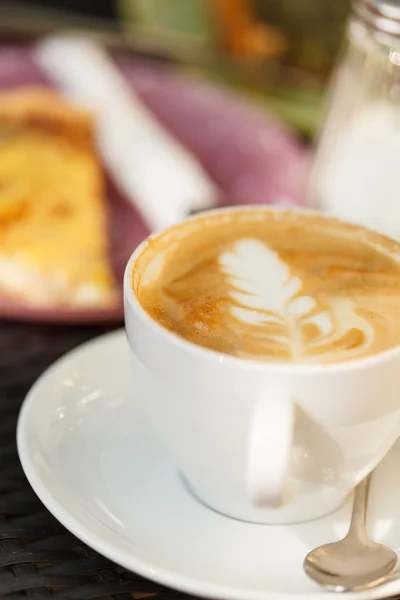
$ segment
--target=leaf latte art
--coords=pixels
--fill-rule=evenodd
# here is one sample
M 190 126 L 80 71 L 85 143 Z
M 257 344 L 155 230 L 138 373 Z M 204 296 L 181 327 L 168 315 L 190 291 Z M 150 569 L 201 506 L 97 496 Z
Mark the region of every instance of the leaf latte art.
M 179 225 L 151 240 L 140 255 L 133 273 L 133 289 L 144 309 L 162 326 L 192 343 L 220 352 L 248 359 L 272 362 L 335 362 L 349 360 L 383 351 L 400 343 L 400 245 L 363 228 L 345 224 L 332 218 L 281 210 L 255 209 L 250 211 L 214 214 Z
M 237 242 L 231 251 L 224 253 L 218 258 L 224 273 L 233 289 L 229 293 L 236 303 L 230 310 L 235 319 L 235 326 L 244 336 L 250 334 L 248 324 L 252 327 L 251 336 L 258 338 L 264 347 L 262 356 L 290 356 L 293 361 L 299 362 L 313 354 L 326 355 L 333 351 L 338 344 L 358 353 L 363 347 L 367 348 L 373 338 L 374 332 L 367 320 L 358 315 L 350 300 L 334 298 L 328 307 L 319 307 L 317 301 L 309 296 L 301 295 L 302 283 L 299 277 L 291 275 L 289 268 L 275 252 L 259 241 L 246 239 Z

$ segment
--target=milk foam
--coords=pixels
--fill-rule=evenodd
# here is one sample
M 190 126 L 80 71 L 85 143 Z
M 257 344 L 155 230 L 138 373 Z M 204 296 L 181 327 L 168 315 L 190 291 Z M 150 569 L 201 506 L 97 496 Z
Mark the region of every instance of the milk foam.
M 224 252 L 218 258 L 222 273 L 230 285 L 229 294 L 236 304 L 229 309 L 237 321 L 259 327 L 260 331 L 265 331 L 266 340 L 265 355 L 270 354 L 269 349 L 272 345 L 276 350 L 276 344 L 284 346 L 294 362 L 309 361 L 310 349 L 318 355 L 319 346 L 326 359 L 334 349 L 335 342 L 352 330 L 359 329 L 363 343 L 354 348 L 353 353 L 365 352 L 374 340 L 374 331 L 371 325 L 356 313 L 356 307 L 348 298 L 331 298 L 329 310 L 320 310 L 315 298 L 301 294 L 302 282 L 300 278 L 292 275 L 289 267 L 281 257 L 266 244 L 254 239 L 243 239 L 234 244 L 230 251 Z M 308 344 L 304 342 L 301 329 L 306 325 L 313 325 L 318 331 L 314 341 Z M 284 328 L 285 334 L 273 332 L 267 325 L 278 324 Z
M 373 232 L 320 215 L 281 210 L 255 209 L 250 211 L 206 215 L 176 226 L 150 240 L 139 257 L 132 272 L 132 286 L 142 306 L 157 323 L 187 341 L 220 353 L 269 362 L 338 362 L 375 354 L 400 344 L 400 245 Z

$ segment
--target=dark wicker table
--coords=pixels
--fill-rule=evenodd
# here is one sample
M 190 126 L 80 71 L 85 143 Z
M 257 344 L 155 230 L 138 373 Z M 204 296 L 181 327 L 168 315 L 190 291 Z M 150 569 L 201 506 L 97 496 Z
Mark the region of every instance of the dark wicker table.
M 117 598 L 121 600 L 151 597 L 166 599 L 183 599 L 189 597 L 146 580 L 115 565 L 82 543 L 66 530 L 46 509 L 33 492 L 23 473 L 17 454 L 15 437 L 17 417 L 23 399 L 36 378 L 56 359 L 79 344 L 111 329 L 105 327 L 81 328 L 8 323 L 0 323 L 0 599 L 13 600 L 46 600 L 52 598 L 75 600 L 97 598 L 108 599 Z

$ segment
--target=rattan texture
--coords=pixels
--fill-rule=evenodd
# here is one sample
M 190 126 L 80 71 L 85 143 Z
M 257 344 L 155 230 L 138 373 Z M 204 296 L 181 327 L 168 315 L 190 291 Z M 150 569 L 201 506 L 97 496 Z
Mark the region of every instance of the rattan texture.
M 116 598 L 120 600 L 151 597 L 167 600 L 182 600 L 188 596 L 168 589 L 140 577 L 117 566 L 88 547 L 67 531 L 47 510 L 36 496 L 25 477 L 18 458 L 15 438 L 18 413 L 25 395 L 38 376 L 61 355 L 87 340 L 107 331 L 107 328 L 76 328 L 68 326 L 45 326 L 28 324 L 0 322 L 0 599 L 9 600 L 47 600 L 53 598 L 61 600 L 109 599 Z

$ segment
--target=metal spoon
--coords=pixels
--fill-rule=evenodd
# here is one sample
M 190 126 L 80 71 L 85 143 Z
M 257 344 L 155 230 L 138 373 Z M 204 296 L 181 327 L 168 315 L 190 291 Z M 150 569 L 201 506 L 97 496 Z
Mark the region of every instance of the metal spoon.
M 345 537 L 340 541 L 323 545 L 310 552 L 305 559 L 303 565 L 306 574 L 319 584 L 332 591 L 342 592 L 369 588 L 379 585 L 395 569 L 397 562 L 397 553 L 385 546 L 371 541 L 366 532 L 366 515 L 369 487 L 371 476 L 370 475 L 358 485 L 355 491 L 353 509 L 349 531 Z

